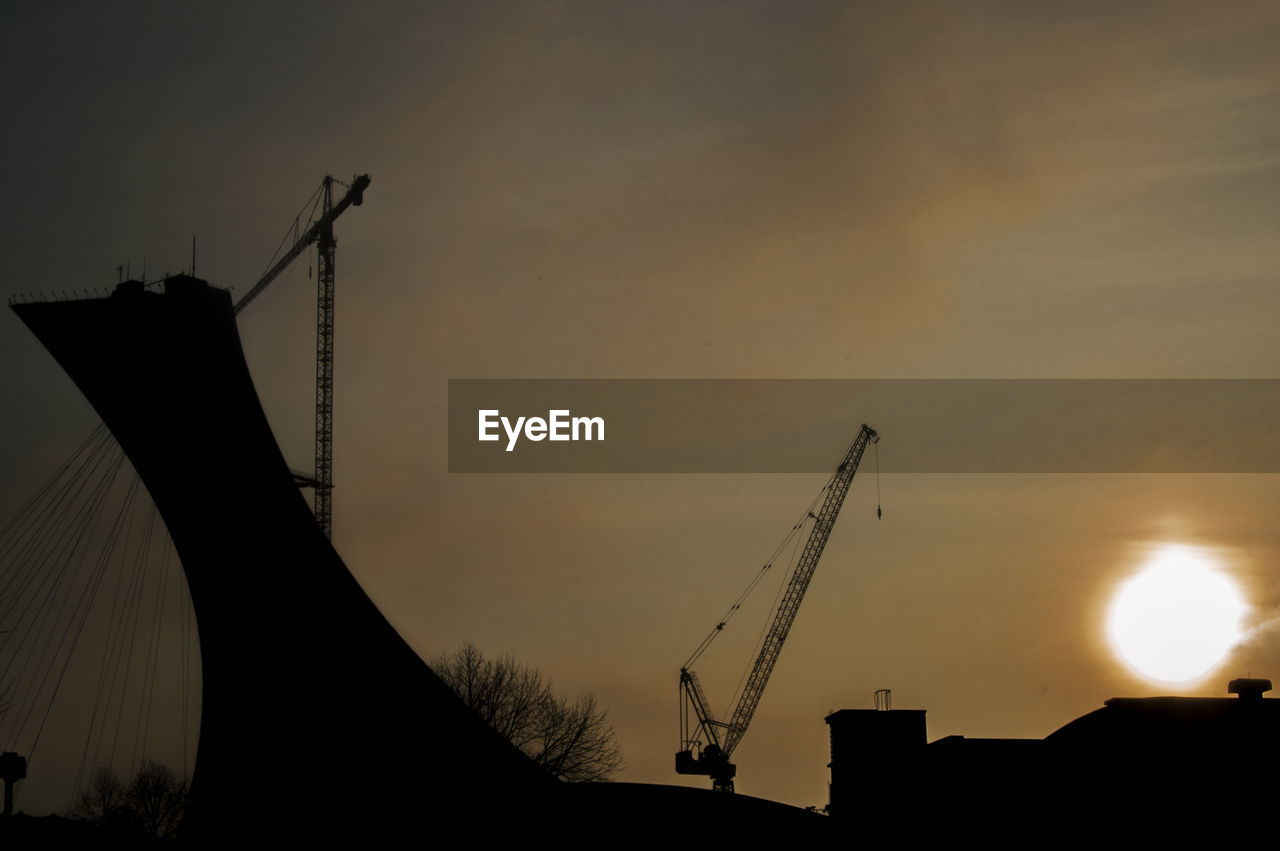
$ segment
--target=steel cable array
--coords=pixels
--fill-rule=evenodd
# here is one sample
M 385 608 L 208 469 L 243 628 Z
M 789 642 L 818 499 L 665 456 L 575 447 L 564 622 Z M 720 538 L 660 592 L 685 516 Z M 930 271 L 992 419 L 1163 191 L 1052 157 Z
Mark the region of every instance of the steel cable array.
M 104 424 L 100 425 L 0 530 L 0 729 L 0 746 L 28 758 L 28 778 L 17 791 L 37 781 L 49 788 L 64 778 L 72 802 L 100 765 L 127 776 L 148 759 L 170 762 L 186 776 L 194 744 L 191 740 L 196 643 L 194 618 L 184 576 L 155 506 Z

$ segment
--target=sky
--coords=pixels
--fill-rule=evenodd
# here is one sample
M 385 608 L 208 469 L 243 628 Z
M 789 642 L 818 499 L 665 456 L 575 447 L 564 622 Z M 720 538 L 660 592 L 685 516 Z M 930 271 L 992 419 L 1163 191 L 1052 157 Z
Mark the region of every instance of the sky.
M 741 3 L 231 3 L 180 9 L 172 4 L 7 3 L 1 12 L 7 202 L 0 213 L 4 295 L 114 286 L 119 264 L 151 279 L 188 268 L 197 234 L 196 274 L 240 294 L 253 285 L 322 175 L 372 175 L 364 204 L 338 221 L 333 541 L 355 575 L 409 642 L 427 658 L 473 640 L 483 651 L 516 653 L 569 694 L 592 690 L 616 722 L 630 781 L 704 784 L 675 776 L 677 670 L 826 480 L 820 475 L 450 475 L 445 422 L 449 378 L 1277 378 L 1275 329 L 1280 328 L 1280 12 L 1272 2 Z M 878 521 L 872 479 L 859 475 L 751 729 L 736 753 L 739 791 L 801 805 L 826 804 L 827 712 L 869 706 L 876 688 L 893 688 L 894 707 L 927 709 L 929 736 L 1043 736 L 1115 695 L 1222 694 L 1230 676 L 1280 676 L 1275 475 L 930 475 L 883 475 Z M 1153 549 L 1168 543 L 1200 548 L 1240 585 L 1249 605 L 1246 639 L 1205 679 L 1181 687 L 1148 683 L 1116 660 L 1103 625 L 1110 599 Z M 1 318 L 0 514 L 9 516 L 96 424 L 93 412 L 13 314 Z M 314 295 L 304 257 L 239 319 L 250 367 L 287 459 L 304 470 L 312 458 Z M 726 705 L 765 611 L 698 665 L 713 704 Z

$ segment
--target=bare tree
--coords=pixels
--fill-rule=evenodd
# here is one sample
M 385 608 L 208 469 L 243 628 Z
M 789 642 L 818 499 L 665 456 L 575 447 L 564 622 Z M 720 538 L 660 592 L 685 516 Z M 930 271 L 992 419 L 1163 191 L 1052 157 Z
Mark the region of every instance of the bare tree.
M 179 781 L 170 769 L 159 763 L 145 760 L 127 788 L 109 767 L 96 768 L 88 787 L 81 792 L 72 807 L 70 815 L 116 833 L 150 836 L 165 839 L 174 838 L 184 810 L 187 788 L 186 781 Z
M 603 781 L 615 775 L 622 767 L 621 751 L 605 710 L 599 708 L 593 695 L 586 693 L 571 702 L 557 695 L 539 672 L 524 665 L 508 654 L 488 660 L 472 642 L 467 642 L 456 652 L 438 657 L 431 663 L 434 670 L 458 695 L 490 725 L 553 775 L 569 782 Z
M 127 827 L 131 822 L 126 789 L 120 780 L 110 768 L 103 766 L 95 770 L 87 788 L 82 790 L 72 806 L 71 816 L 90 822 L 100 828 L 117 829 Z
M 607 780 L 622 767 L 621 753 L 605 711 L 598 708 L 594 696 L 588 692 L 570 703 L 561 697 L 554 698 L 552 702 L 544 707 L 537 739 L 538 761 L 556 776 L 571 782 Z
M 179 781 L 174 773 L 165 765 L 145 760 L 128 788 L 126 798 L 138 825 L 145 833 L 165 839 L 175 838 L 184 810 L 187 791 L 186 781 Z

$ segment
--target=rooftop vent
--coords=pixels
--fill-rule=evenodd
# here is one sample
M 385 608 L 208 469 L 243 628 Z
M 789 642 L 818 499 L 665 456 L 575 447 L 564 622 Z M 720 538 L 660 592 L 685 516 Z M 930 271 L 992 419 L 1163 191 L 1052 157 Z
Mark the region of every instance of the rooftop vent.
M 1228 686 L 1228 693 L 1237 694 L 1241 700 L 1252 702 L 1261 702 L 1263 693 L 1272 690 L 1272 684 L 1269 679 L 1261 678 L 1238 678 L 1231 681 Z

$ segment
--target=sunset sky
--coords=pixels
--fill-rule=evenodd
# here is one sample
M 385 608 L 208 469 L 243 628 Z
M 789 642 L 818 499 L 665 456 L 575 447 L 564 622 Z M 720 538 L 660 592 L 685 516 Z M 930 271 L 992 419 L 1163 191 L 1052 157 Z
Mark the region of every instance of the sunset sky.
M 471 475 L 447 473 L 446 407 L 449 378 L 1280 378 L 1280 8 L 1269 2 L 549 3 L 6 4 L 1 12 L 7 177 L 0 240 L 5 295 L 110 287 L 126 262 L 136 277 L 186 269 L 197 233 L 197 275 L 243 295 L 323 176 L 372 175 L 364 203 L 338 220 L 334 543 L 357 578 L 409 642 L 427 658 L 468 640 L 539 666 L 564 693 L 592 690 L 614 718 L 627 765 L 620 780 L 708 785 L 675 775 L 678 669 L 826 481 L 822 475 Z M 1231 676 L 1280 677 L 1279 477 L 1272 475 L 883 475 L 877 522 L 874 476 L 860 472 L 751 730 L 736 753 L 739 791 L 801 805 L 827 803 L 827 712 L 869 706 L 876 688 L 892 688 L 894 707 L 928 709 L 929 736 L 1043 736 L 1115 695 L 1222 694 Z M 1148 683 L 1118 661 L 1105 636 L 1111 598 L 1155 547 L 1181 543 L 1217 560 L 1247 598 L 1246 637 L 1219 669 L 1185 687 Z M 9 311 L 1 319 L 0 517 L 10 516 L 98 422 L 91 409 L 23 324 Z M 239 319 L 259 393 L 291 465 L 308 470 L 312 453 L 315 300 L 307 254 Z M 713 702 L 723 712 L 766 616 L 767 598 L 698 667 Z

